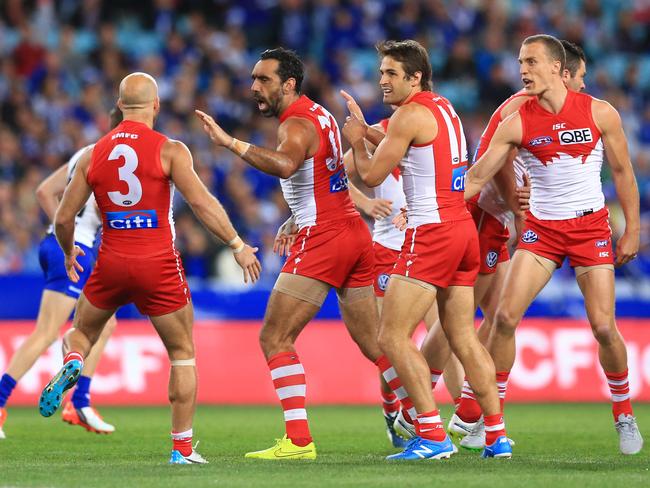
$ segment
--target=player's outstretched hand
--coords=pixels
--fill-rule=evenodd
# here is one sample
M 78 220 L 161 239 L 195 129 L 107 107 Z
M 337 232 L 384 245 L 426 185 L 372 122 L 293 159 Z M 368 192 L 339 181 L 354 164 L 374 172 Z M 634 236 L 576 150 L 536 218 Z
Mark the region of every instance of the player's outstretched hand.
M 531 188 L 529 179 L 527 174 L 525 172 L 523 175 L 523 186 L 519 187 L 516 187 L 516 193 L 518 198 L 519 204 L 521 210 L 527 210 L 530 208 L 530 204 L 529 204 Z
M 381 219 L 389 216 L 392 212 L 392 201 L 384 199 L 376 198 L 372 198 L 361 203 L 360 207 L 363 212 L 370 217 L 376 219 Z
M 287 256 L 298 234 L 299 229 L 295 222 L 295 220 L 292 215 L 289 219 L 282 224 L 278 230 L 274 241 L 273 252 L 281 256 Z
M 626 231 L 620 238 L 616 244 L 615 259 L 615 267 L 621 266 L 636 258 L 639 248 L 640 241 L 639 234 L 631 232 L 629 233 Z
M 197 109 L 195 112 L 200 120 L 203 122 L 203 129 L 215 143 L 221 146 L 229 146 L 234 139 L 224 131 L 216 122 L 213 117 Z
M 259 249 L 256 247 L 252 247 L 246 244 L 241 252 L 235 253 L 233 255 L 238 265 L 242 268 L 244 275 L 244 282 L 247 283 L 249 282 L 254 283 L 259 280 L 261 272 L 261 265 L 255 254 Z
M 367 132 L 367 128 L 359 118 L 356 115 L 352 114 L 346 118 L 346 122 L 342 130 L 344 136 L 350 144 L 352 144 L 365 137 Z
M 350 114 L 356 116 L 363 124 L 363 125 L 367 126 L 366 120 L 360 107 L 354 98 L 344 90 L 340 90 L 340 93 L 346 101 L 347 108 Z
M 85 252 L 80 247 L 75 245 L 70 255 L 65 255 L 65 264 L 66 272 L 69 278 L 72 282 L 77 283 L 80 278 L 78 272 L 82 272 L 85 270 L 77 260 L 77 256 L 84 256 Z
M 393 224 L 398 230 L 403 231 L 406 229 L 408 221 L 407 212 L 406 207 L 402 207 L 399 214 L 394 217 L 392 221 Z

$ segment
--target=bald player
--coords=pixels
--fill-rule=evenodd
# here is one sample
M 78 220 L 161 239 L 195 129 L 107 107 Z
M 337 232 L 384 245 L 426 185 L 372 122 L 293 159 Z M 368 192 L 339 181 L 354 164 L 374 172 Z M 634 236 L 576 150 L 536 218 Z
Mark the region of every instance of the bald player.
M 100 211 L 104 229 L 96 266 L 81 294 L 74 319 L 74 326 L 64 337 L 66 352 L 62 369 L 46 386 L 40 398 L 39 409 L 43 416 L 51 416 L 59 406 L 64 392 L 75 384 L 91 347 L 97 340 L 106 321 L 119 307 L 132 302 L 142 314 L 149 316 L 168 353 L 171 365 L 169 396 L 171 406 L 173 447 L 170 464 L 200 464 L 208 462 L 192 448 L 192 428 L 197 383 L 192 333 L 193 311 L 190 293 L 179 254 L 174 245 L 175 232 L 171 205 L 175 185 L 179 188 L 196 215 L 210 232 L 232 247 L 234 258 L 244 272 L 244 281 L 257 281 L 261 268 L 254 253 L 258 250 L 246 245 L 236 232 L 223 208 L 202 183 L 195 172 L 191 153 L 182 142 L 169 139 L 152 128 L 160 107 L 156 82 L 149 74 L 132 72 L 120 84 L 118 106 L 123 112 L 124 121 L 96 143 L 94 149 L 82 155 L 55 217 L 55 235 L 65 255 L 65 266 L 70 279 L 76 283 L 82 268 L 77 259 L 84 252 L 72 242 L 76 215 L 93 192 Z

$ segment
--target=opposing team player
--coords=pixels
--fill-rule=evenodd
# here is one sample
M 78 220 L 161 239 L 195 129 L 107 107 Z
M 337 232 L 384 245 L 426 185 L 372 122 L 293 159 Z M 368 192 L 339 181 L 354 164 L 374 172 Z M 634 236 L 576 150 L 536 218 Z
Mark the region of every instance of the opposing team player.
M 35 329 L 20 346 L 11 359 L 5 373 L 0 380 L 0 439 L 4 438 L 3 425 L 7 417 L 5 405 L 17 383 L 32 366 L 38 358 L 58 337 L 60 329 L 70 317 L 82 289 L 90 274 L 95 258 L 94 243 L 101 225 L 94 200 L 92 196 L 76 217 L 75 242 L 86 254 L 80 258 L 80 263 L 84 268 L 77 283 L 73 283 L 66 274 L 63 254 L 57 243 L 51 226 L 41 242 L 39 252 L 40 263 L 45 275 L 45 283 Z M 110 317 L 97 343 L 88 357 L 71 401 L 66 403 L 61 419 L 71 424 L 82 426 L 89 431 L 108 434 L 115 430 L 114 426 L 105 422 L 94 408 L 90 406 L 90 387 L 93 375 L 106 343 L 116 325 L 115 318 Z M 83 153 L 92 148 L 91 144 L 77 151 L 69 161 L 53 173 L 40 184 L 36 192 L 39 203 L 52 223 L 60 199 L 79 159 Z M 110 115 L 111 129 L 122 121 L 122 112 L 114 108 Z
M 524 229 L 504 284 L 495 318 L 495 327 L 490 347 L 498 372 L 507 378 L 515 358 L 515 329 L 529 305 L 550 279 L 553 272 L 567 257 L 576 274 L 576 279 L 583 294 L 588 318 L 599 347 L 599 359 L 611 390 L 614 417 L 621 453 L 634 454 L 641 450 L 643 442 L 630 404 L 626 348 L 615 322 L 614 266 L 620 266 L 635 258 L 639 245 L 639 195 L 620 118 L 616 110 L 608 103 L 585 94 L 569 91 L 561 80 L 566 58 L 561 42 L 549 35 L 537 35 L 524 39 L 519 56 L 521 76 L 526 93 L 534 96 L 498 127 L 486 152 L 467 175 L 466 199 L 476 195 L 506 161 L 509 152 L 517 147 L 531 178 L 531 199 Z M 614 253 L 600 177 L 601 165 L 606 154 L 617 193 L 625 218 L 626 226 Z
M 506 436 L 494 378 L 494 367 L 487 352 L 478 340 L 473 324 L 473 287 L 479 267 L 477 232 L 464 202 L 461 183 L 467 166 L 467 150 L 461 123 L 449 101 L 431 91 L 431 69 L 426 50 L 415 41 L 389 41 L 378 45 L 381 62 L 380 72 L 384 103 L 398 105 L 388 125 L 387 133 L 370 158 L 364 140 L 368 132 L 367 126 L 353 113 L 346 123 L 344 134 L 352 145 L 357 171 L 367 186 L 376 186 L 386 179 L 396 166 L 400 164 L 409 215 L 408 229 L 384 299 L 378 342 L 385 354 L 378 362 L 392 390 L 405 389 L 414 405 L 411 417 L 415 418 L 416 433 L 403 452 L 389 457 L 398 460 L 449 457 L 455 450 L 445 432 L 432 393 L 429 366 L 410 339 L 411 333 L 437 299 L 442 326 L 473 385 L 484 411 L 489 440 L 483 455 L 487 457 L 511 457 L 512 450 Z
M 494 316 L 509 262 L 509 256 L 505 247 L 509 237 L 507 227 L 514 217 L 510 207 L 514 204 L 505 201 L 501 195 L 511 183 L 513 171 L 518 185 L 523 183 L 525 172 L 523 159 L 518 155 L 511 154 L 512 164 L 508 161 L 495 176 L 495 180 L 488 182 L 477 197 L 467 202 L 478 229 L 481 255 L 481 269 L 477 281 L 475 297 L 485 317 L 479 329 L 479 336 L 484 344 L 488 344 L 487 340 L 491 333 Z M 482 449 L 485 442 L 485 434 L 482 421 L 480 407 L 475 399 L 470 385 L 465 381 L 461 400 L 449 424 L 449 431 L 462 438 L 460 446 L 473 450 Z M 586 71 L 586 56 L 580 47 L 566 40 L 561 40 L 567 58 L 562 78 L 569 91 L 581 92 L 585 87 L 584 78 Z M 504 102 L 493 114 L 482 136 L 475 155 L 475 162 L 484 154 L 499 124 L 518 109 L 532 97 L 522 89 Z M 507 377 L 499 371 L 497 377 L 500 399 L 503 402 Z M 501 192 L 496 188 L 497 176 L 501 181 Z M 438 358 L 431 356 L 427 359 L 435 362 Z M 524 224 L 520 221 L 518 227 Z
M 277 150 L 266 149 L 233 138 L 221 129 L 209 115 L 197 110 L 207 133 L 217 145 L 228 148 L 252 166 L 266 173 L 280 177 L 284 196 L 290 207 L 299 231 L 270 297 L 260 337 L 260 344 L 267 360 L 273 382 L 284 412 L 286 435 L 271 448 L 246 454 L 247 458 L 270 459 L 315 459 L 316 451 L 309 428 L 305 406 L 306 392 L 305 371 L 293 344 L 303 329 L 319 310 L 329 290 L 336 289 L 342 316 L 350 334 L 366 357 L 374 361 L 381 355 L 376 336 L 378 318 L 373 291 L 373 256 L 370 232 L 350 199 L 338 126 L 332 115 L 324 108 L 300 93 L 304 70 L 301 60 L 291 51 L 280 48 L 264 51 L 253 69 L 251 90 L 263 116 L 280 118 Z
M 67 351 L 62 369 L 44 388 L 39 403 L 40 413 L 45 416 L 51 416 L 60 404 L 63 392 L 74 384 L 91 347 L 97 340 L 107 319 L 122 305 L 133 302 L 142 314 L 148 315 L 167 349 L 171 364 L 169 391 L 172 413 L 172 432 L 173 446 L 170 463 L 186 464 L 207 462 L 192 448 L 192 423 L 196 398 L 196 372 L 192 334 L 193 310 L 181 260 L 174 246 L 174 225 L 171 204 L 175 185 L 181 191 L 197 216 L 211 232 L 233 248 L 234 258 L 244 271 L 244 281 L 257 281 L 260 271 L 254 248 L 247 246 L 234 230 L 227 215 L 219 203 L 209 192 L 195 173 L 191 154 L 183 143 L 169 139 L 152 128 L 160 107 L 156 82 L 149 74 L 132 72 L 120 84 L 118 106 L 123 111 L 124 121 L 96 143 L 94 149 L 83 154 L 55 216 L 55 234 L 64 252 L 67 273 L 76 283 L 83 268 L 76 259 L 85 252 L 73 243 L 74 217 L 93 192 L 101 213 L 104 229 L 96 266 L 80 296 L 72 328 L 64 337 Z

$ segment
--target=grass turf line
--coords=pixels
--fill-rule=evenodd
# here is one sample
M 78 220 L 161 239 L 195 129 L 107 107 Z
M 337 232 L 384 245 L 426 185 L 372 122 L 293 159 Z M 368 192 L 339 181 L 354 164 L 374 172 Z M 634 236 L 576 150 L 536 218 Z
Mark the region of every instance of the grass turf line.
M 318 487 L 322 486 L 387 487 L 432 486 L 436 483 L 450 483 L 460 487 L 550 487 L 557 486 L 621 487 L 650 486 L 650 445 L 637 456 L 620 456 L 609 406 L 605 404 L 556 404 L 552 405 L 509 405 L 506 414 L 509 436 L 516 440 L 515 457 L 509 461 L 481 460 L 478 454 L 462 450 L 448 461 L 428 461 L 388 464 L 383 457 L 396 451 L 387 444 L 380 407 L 313 407 L 308 410 L 318 452 L 317 461 L 267 462 L 243 459 L 244 452 L 270 447 L 274 438 L 282 435 L 281 413 L 279 407 L 199 407 L 195 422 L 195 440 L 201 440 L 198 451 L 211 462 L 205 466 L 169 466 L 169 410 L 165 408 L 101 408 L 106 420 L 116 425 L 117 432 L 109 436 L 88 433 L 79 427 L 63 424 L 58 414 L 50 419 L 40 418 L 36 408 L 10 408 L 5 430 L 8 439 L 0 441 L 0 486 L 107 487 L 185 487 L 221 486 L 234 487 Z M 650 440 L 650 404 L 634 407 L 643 434 Z M 450 415 L 450 406 L 442 406 L 443 415 Z

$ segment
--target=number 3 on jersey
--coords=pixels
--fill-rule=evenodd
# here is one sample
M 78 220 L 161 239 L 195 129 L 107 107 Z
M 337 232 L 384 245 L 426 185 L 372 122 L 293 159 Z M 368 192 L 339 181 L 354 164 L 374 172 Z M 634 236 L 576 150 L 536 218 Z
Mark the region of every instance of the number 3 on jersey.
M 126 194 L 116 191 L 107 192 L 107 194 L 111 201 L 117 205 L 128 207 L 134 206 L 141 200 L 142 194 L 142 186 L 140 180 L 136 177 L 134 173 L 138 166 L 138 158 L 137 154 L 133 148 L 125 144 L 119 144 L 114 147 L 109 156 L 108 161 L 114 161 L 124 157 L 124 165 L 118 168 L 119 181 L 123 181 L 127 184 L 128 190 Z

